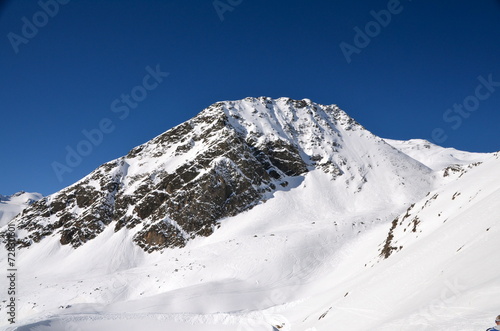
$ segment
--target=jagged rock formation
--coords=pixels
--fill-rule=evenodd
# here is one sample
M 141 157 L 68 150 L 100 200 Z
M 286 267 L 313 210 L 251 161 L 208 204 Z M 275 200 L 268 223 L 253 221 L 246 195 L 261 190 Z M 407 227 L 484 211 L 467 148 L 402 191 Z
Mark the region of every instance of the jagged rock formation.
M 389 145 L 366 130 L 335 105 L 326 106 L 313 103 L 309 100 L 275 99 L 261 97 L 213 104 L 198 115 L 148 142 L 133 149 L 125 156 L 103 165 L 75 184 L 33 204 L 14 220 L 19 230 L 18 241 L 20 247 L 27 247 L 50 236 L 56 236 L 62 245 L 70 245 L 76 248 L 93 239 L 108 227 L 113 227 L 114 231 L 133 231 L 135 243 L 148 252 L 169 247 L 181 247 L 194 236 L 208 236 L 215 230 L 218 220 L 247 210 L 271 197 L 272 193 L 288 186 L 290 177 L 300 176 L 315 169 L 331 174 L 332 180 L 344 180 L 347 189 L 358 193 L 371 178 L 372 168 L 389 169 L 390 177 L 381 179 L 394 182 L 396 187 L 401 187 L 401 197 L 408 193 L 405 184 L 411 187 L 425 186 L 430 169 Z M 409 168 L 413 176 L 404 176 Z

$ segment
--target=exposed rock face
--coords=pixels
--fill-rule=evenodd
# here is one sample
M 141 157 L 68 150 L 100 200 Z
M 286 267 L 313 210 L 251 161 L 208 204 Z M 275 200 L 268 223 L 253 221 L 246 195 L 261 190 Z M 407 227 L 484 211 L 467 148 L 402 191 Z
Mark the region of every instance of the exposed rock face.
M 215 103 L 192 119 L 133 149 L 125 156 L 101 166 L 77 183 L 33 204 L 13 221 L 17 223 L 19 247 L 27 247 L 49 236 L 56 236 L 62 245 L 70 245 L 76 248 L 93 239 L 110 226 L 116 231 L 133 231 L 135 243 L 148 252 L 170 247 L 181 247 L 196 236 L 208 236 L 213 232 L 219 219 L 237 214 L 264 201 L 269 194 L 288 185 L 287 178 L 302 175 L 315 168 L 331 174 L 333 180 L 349 171 L 347 182 L 357 176 L 365 181 L 361 167 L 353 167 L 342 153 L 342 133 L 352 132 L 379 140 L 334 105 L 328 106 L 318 105 L 307 100 L 273 99 L 263 97 Z M 387 148 L 393 148 L 380 141 Z

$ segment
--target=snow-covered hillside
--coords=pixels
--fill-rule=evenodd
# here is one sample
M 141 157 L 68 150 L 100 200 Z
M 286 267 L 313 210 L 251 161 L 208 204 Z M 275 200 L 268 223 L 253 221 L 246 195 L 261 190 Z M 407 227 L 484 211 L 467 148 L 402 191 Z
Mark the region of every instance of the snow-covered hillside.
M 488 158 L 490 154 L 478 153 L 473 153 L 461 151 L 451 148 L 444 148 L 436 145 L 426 140 L 418 139 L 414 139 L 406 141 L 393 140 L 389 139 L 384 139 L 387 143 L 429 167 L 434 170 L 441 170 L 451 165 L 466 165 L 484 160 Z
M 304 326 L 313 326 L 320 330 L 334 329 L 345 330 L 372 328 L 376 330 L 440 330 L 448 328 L 467 331 L 486 329 L 500 310 L 500 304 L 495 301 L 500 294 L 500 267 L 494 262 L 500 250 L 499 236 L 500 192 L 500 160 L 498 153 L 468 171 L 452 183 L 429 193 L 427 197 L 413 204 L 403 213 L 394 219 L 388 232 L 382 227 L 365 233 L 362 240 L 351 251 L 353 255 L 345 257 L 345 268 L 337 268 L 337 277 L 313 285 L 318 294 L 313 296 L 288 312 L 289 316 L 296 316 L 296 320 L 307 320 L 311 322 L 298 323 Z M 337 282 L 348 269 L 350 274 L 345 280 Z M 316 309 L 321 301 L 323 309 Z M 375 257 L 374 249 L 381 253 Z M 379 241 L 385 232 L 386 239 Z M 321 313 L 328 313 L 320 320 Z
M 16 216 L 24 209 L 36 201 L 37 201 L 43 197 L 40 193 L 29 193 L 21 191 L 9 196 L 0 195 L 0 227 L 4 226 Z
M 274 330 L 328 331 L 333 330 L 440 330 L 446 327 L 464 331 L 485 328 L 500 309 L 494 302 L 500 293 L 500 268 L 493 265 L 499 232 L 500 164 L 498 154 L 475 154 L 442 148 L 423 141 L 402 142 L 377 138 L 337 107 L 319 105 L 307 100 L 249 98 L 213 104 L 193 119 L 136 148 L 123 158 L 107 163 L 75 185 L 42 201 L 13 222 L 20 225 L 19 238 L 32 238 L 30 244 L 18 248 L 19 292 L 18 303 L 18 330 Z M 72 226 L 94 229 L 84 222 L 100 205 L 86 204 L 91 194 L 109 198 L 105 202 L 130 201 L 122 207 L 124 215 L 137 218 L 133 226 L 116 226 L 122 222 L 117 206 L 98 230 L 76 246 L 61 240 L 61 233 Z M 184 235 L 183 245 L 146 246 L 138 244 L 137 235 L 154 224 L 172 224 Z M 192 222 L 207 215 L 188 217 L 177 210 L 192 209 L 196 203 L 218 217 L 208 223 Z M 224 200 L 237 208 L 215 213 L 220 187 L 231 192 Z M 185 197 L 176 209 L 167 204 L 180 193 Z M 174 181 L 177 176 L 186 180 L 169 188 L 164 178 Z M 75 221 L 59 222 L 69 212 Z M 154 206 L 148 214 L 138 207 Z M 199 233 L 212 223 L 211 232 Z M 45 205 L 55 211 L 45 214 Z

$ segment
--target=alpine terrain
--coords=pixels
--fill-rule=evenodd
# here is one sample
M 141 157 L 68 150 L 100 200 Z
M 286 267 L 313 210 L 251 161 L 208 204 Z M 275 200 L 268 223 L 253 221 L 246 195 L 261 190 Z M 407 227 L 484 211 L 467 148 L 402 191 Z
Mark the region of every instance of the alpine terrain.
M 306 100 L 261 97 L 215 103 L 191 119 L 131 150 L 127 155 L 104 164 L 73 185 L 29 205 L 0 229 L 3 245 L 10 246 L 9 228 L 15 228 L 16 272 L 16 324 L 9 324 L 9 299 L 3 302 L 0 326 L 6 330 L 317 330 L 441 330 L 447 327 L 465 331 L 486 329 L 500 308 L 495 299 L 500 295 L 500 266 L 495 263 L 499 250 L 500 164 L 499 153 L 484 154 L 464 152 L 438 146 L 424 140 L 397 141 L 377 137 L 335 105 L 322 105 Z M 9 275 L 7 254 L 4 249 L 0 259 L 3 280 Z M 9 283 L 1 282 L 0 293 L 7 294 Z
M 0 226 L 4 226 L 16 216 L 25 208 L 43 197 L 40 193 L 29 193 L 21 191 L 9 196 L 5 196 L 0 194 Z

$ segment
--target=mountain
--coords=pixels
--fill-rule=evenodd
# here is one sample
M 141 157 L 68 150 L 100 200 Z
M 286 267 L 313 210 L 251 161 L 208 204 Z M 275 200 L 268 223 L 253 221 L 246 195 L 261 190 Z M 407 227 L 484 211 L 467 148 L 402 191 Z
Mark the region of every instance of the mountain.
M 17 269 L 22 291 L 18 298 L 19 330 L 146 330 L 341 330 L 440 330 L 446 327 L 462 330 L 486 329 L 500 307 L 494 303 L 498 293 L 500 270 L 493 262 L 497 246 L 500 181 L 499 154 L 479 154 L 446 149 L 422 140 L 398 141 L 376 137 L 335 105 L 319 105 L 309 100 L 275 99 L 263 97 L 215 103 L 188 121 L 131 150 L 126 156 L 104 164 L 80 181 L 33 204 L 12 221 L 17 227 L 18 246 Z
M 298 178 L 317 168 L 343 182 L 347 193 L 371 192 L 375 199 L 389 199 L 404 202 L 412 201 L 429 190 L 431 169 L 388 144 L 365 129 L 336 106 L 322 106 L 307 100 L 298 101 L 285 98 L 274 100 L 267 98 L 248 98 L 241 101 L 216 103 L 203 111 L 196 117 L 133 149 L 125 156 L 103 165 L 74 185 L 41 200 L 26 210 L 16 221 L 20 230 L 19 241 L 21 247 L 27 247 L 48 237 L 57 237 L 62 245 L 70 245 L 76 248 L 94 239 L 109 226 L 116 232 L 126 229 L 134 232 L 133 241 L 148 253 L 168 247 L 182 247 L 196 236 L 207 236 L 213 233 L 219 219 L 239 214 L 270 198 L 277 191 L 291 189 L 290 178 Z
M 4 226 L 16 216 L 24 209 L 35 202 L 43 197 L 40 193 L 29 193 L 21 191 L 9 196 L 5 196 L 0 194 L 0 227 Z

